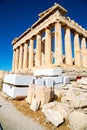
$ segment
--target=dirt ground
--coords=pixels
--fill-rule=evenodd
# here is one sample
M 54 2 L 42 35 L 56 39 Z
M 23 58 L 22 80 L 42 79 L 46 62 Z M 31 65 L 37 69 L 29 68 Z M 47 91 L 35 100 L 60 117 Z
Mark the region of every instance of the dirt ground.
M 31 106 L 24 100 L 12 100 L 12 102 L 16 108 L 20 111 L 25 115 L 30 116 L 28 117 L 33 117 L 35 121 L 39 122 L 39 124 L 44 125 L 47 130 L 49 129 L 52 130 L 70 130 L 68 126 L 68 122 L 66 121 L 64 122 L 66 123 L 64 123 L 58 127 L 56 129 L 55 126 L 54 126 L 50 123 L 46 123 L 46 119 L 44 115 L 41 111 L 41 110 L 35 112 L 30 110 L 29 107 Z

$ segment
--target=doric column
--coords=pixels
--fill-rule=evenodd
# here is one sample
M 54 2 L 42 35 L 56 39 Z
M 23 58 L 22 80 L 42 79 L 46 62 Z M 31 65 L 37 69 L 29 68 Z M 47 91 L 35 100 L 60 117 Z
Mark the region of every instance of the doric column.
M 24 52 L 23 65 L 23 69 L 26 69 L 28 66 L 28 43 L 26 41 L 24 44 Z
M 52 43 L 51 38 L 51 32 L 50 28 L 46 28 L 45 42 L 45 66 L 48 65 L 50 65 L 52 62 L 52 57 L 51 48 L 52 46 L 51 43 L 52 45 L 51 41 Z
M 31 69 L 33 67 L 34 63 L 34 40 L 32 39 L 30 39 L 29 52 L 29 66 L 27 66 Z
M 81 53 L 82 63 L 82 67 L 87 67 L 87 53 L 86 44 L 86 40 L 83 36 L 82 41 Z
M 67 27 L 65 31 L 65 50 L 66 60 L 66 64 L 71 65 L 72 65 L 72 53 L 71 44 L 71 40 L 70 29 Z
M 13 54 L 12 67 L 12 72 L 15 72 L 15 62 L 16 56 L 16 52 L 17 51 L 13 50 Z
M 42 60 L 41 55 L 41 40 L 42 42 L 41 34 L 37 34 L 36 43 L 36 53 L 35 66 L 37 67 L 41 66 L 41 58 Z
M 80 49 L 79 36 L 77 33 L 74 35 L 74 51 L 75 57 L 74 55 L 75 59 L 75 65 L 80 67 L 81 65 L 81 56 L 80 52 L 81 54 Z
M 19 59 L 19 48 L 16 48 L 16 52 L 15 61 L 15 73 L 18 69 Z
M 20 45 L 20 49 L 19 56 L 19 70 L 23 68 L 23 47 L 24 46 Z
M 56 22 L 55 25 L 55 62 L 57 65 L 61 65 L 63 63 L 62 54 L 62 38 L 61 25 L 59 22 Z

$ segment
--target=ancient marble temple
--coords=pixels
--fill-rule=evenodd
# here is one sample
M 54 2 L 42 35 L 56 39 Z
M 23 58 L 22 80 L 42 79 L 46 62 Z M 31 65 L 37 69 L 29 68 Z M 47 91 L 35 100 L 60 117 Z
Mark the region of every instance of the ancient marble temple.
M 12 71 L 15 72 L 22 72 L 26 70 L 28 72 L 29 70 L 33 70 L 35 68 L 51 67 L 62 66 L 65 64 L 67 65 L 79 67 L 87 67 L 87 50 L 86 46 L 87 38 L 87 30 L 86 30 L 79 25 L 75 21 L 70 19 L 70 18 L 65 16 L 67 12 L 68 11 L 58 4 L 55 3 L 52 7 L 39 14 L 39 19 L 29 28 L 21 35 L 17 38 L 16 38 L 12 41 L 13 49 L 13 60 Z

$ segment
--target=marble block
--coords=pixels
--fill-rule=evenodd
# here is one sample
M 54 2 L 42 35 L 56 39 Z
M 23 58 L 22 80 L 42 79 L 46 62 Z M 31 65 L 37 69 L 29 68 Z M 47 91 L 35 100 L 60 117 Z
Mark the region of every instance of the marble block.
M 60 68 L 49 68 L 47 69 L 42 69 L 34 70 L 34 75 L 37 76 L 43 75 L 46 76 L 57 76 L 62 74 L 62 69 Z
M 63 76 L 63 82 L 64 86 L 65 84 L 69 84 L 70 82 L 70 81 L 69 77 L 65 76 L 64 78 Z
M 57 84 L 61 84 L 63 81 L 63 77 L 61 76 L 57 76 L 59 77 L 42 77 L 45 83 L 44 85 L 53 87 Z
M 26 75 L 12 74 L 5 74 L 4 79 L 4 83 L 13 84 L 14 85 L 27 86 L 33 83 L 34 76 Z
M 16 87 L 12 85 L 6 84 L 4 82 L 3 86 L 3 90 L 2 91 L 4 92 L 8 95 L 13 98 L 13 99 L 27 96 L 28 92 L 28 87 Z
M 35 85 L 43 86 L 44 84 L 44 80 L 41 78 L 36 78 L 35 81 Z

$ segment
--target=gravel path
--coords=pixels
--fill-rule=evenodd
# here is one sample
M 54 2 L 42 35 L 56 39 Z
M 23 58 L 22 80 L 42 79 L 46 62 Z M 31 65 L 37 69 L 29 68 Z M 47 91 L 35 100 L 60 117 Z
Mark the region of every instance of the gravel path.
M 34 121 L 33 119 L 26 116 L 21 113 L 22 112 L 17 111 L 17 110 L 10 101 L 7 101 L 3 99 L 1 95 L 0 96 L 0 122 L 3 128 L 3 130 L 45 130 L 45 128 Z

